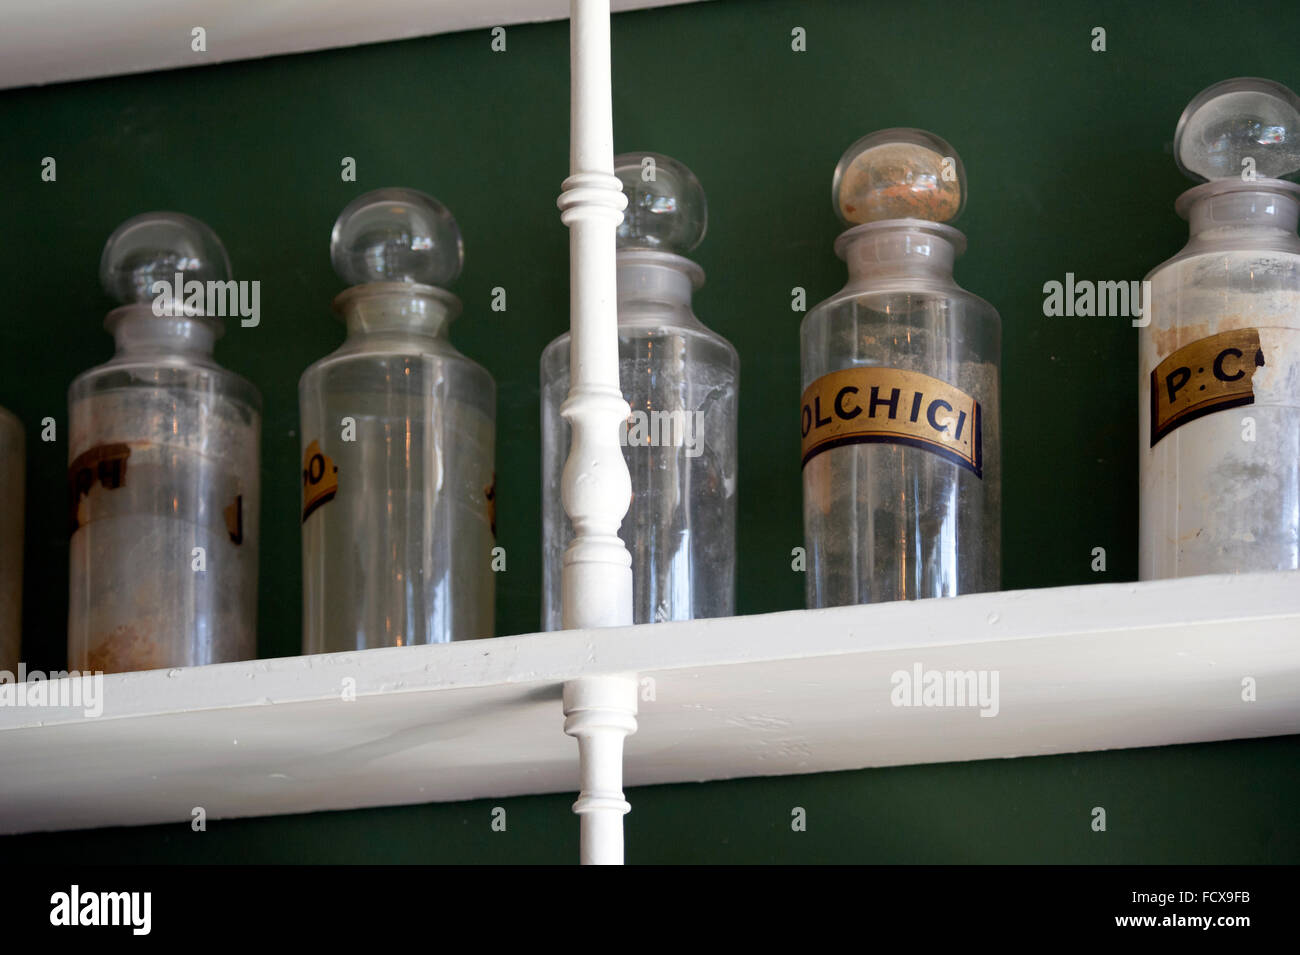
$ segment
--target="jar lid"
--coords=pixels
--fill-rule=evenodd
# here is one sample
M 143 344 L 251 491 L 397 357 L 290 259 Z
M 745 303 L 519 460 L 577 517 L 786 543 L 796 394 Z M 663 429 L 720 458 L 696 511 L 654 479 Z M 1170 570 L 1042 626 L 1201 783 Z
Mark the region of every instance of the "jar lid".
M 450 284 L 460 275 L 464 259 L 461 232 L 451 212 L 435 198 L 417 190 L 405 188 L 385 188 L 364 193 L 345 206 L 333 225 L 330 243 L 331 262 L 337 274 L 351 286 L 379 282 L 407 282 L 441 287 Z
M 182 308 L 183 284 L 194 280 L 202 283 L 230 281 L 231 266 L 222 242 L 213 230 L 198 219 L 177 212 L 157 211 L 134 216 L 117 227 L 106 242 L 100 261 L 99 276 L 104 291 L 121 305 L 163 301 L 164 307 L 159 314 L 191 314 Z M 182 288 L 174 288 L 179 273 Z
M 685 255 L 699 245 L 707 231 L 707 202 L 703 188 L 691 169 L 681 162 L 663 154 L 648 152 L 627 152 L 614 157 L 615 174 L 620 180 L 627 199 L 627 207 L 617 233 L 617 249 L 622 250 L 656 250 Z
M 892 128 L 871 133 L 855 142 L 842 156 L 835 170 L 832 185 L 833 206 L 840 220 L 849 226 L 882 220 L 911 218 L 939 222 L 949 222 L 957 218 L 964 206 L 966 195 L 966 177 L 961 159 L 949 143 L 932 133 L 915 128 Z
M 1242 77 L 1216 83 L 1197 94 L 1182 113 L 1175 131 L 1174 150 L 1178 168 L 1190 178 L 1207 181 L 1240 178 L 1248 181 L 1257 178 L 1282 179 L 1300 172 L 1300 97 L 1283 85 L 1267 79 Z

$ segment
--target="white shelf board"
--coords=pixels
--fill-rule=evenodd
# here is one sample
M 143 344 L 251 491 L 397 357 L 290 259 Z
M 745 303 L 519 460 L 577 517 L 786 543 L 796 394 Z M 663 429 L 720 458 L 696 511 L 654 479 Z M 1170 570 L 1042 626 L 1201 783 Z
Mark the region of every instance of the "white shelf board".
M 367 0 L 201 0 L 46 0 L 40 3 L 2 0 L 4 27 L 0 32 L 0 88 L 23 86 L 196 66 L 492 27 L 568 18 L 569 0 Z M 691 2 L 696 0 L 612 0 L 613 12 Z M 197 26 L 206 30 L 206 52 L 192 50 L 192 32 Z M 485 50 L 491 38 L 484 32 Z
M 299 657 L 104 677 L 104 715 L 90 720 L 78 711 L 0 707 L 0 833 L 168 822 L 187 823 L 197 805 L 212 819 L 577 790 L 576 743 L 562 734 L 562 682 L 585 674 L 635 672 L 654 679 L 655 700 L 641 702 L 638 732 L 626 741 L 628 786 L 1208 741 L 1300 732 L 1300 573 L 1284 572 L 1146 583 L 1081 586 L 601 630 L 526 635 L 455 644 Z M 925 669 L 998 671 L 1000 713 L 987 719 L 971 708 L 903 708 L 890 705 L 891 674 L 921 663 Z M 1257 701 L 1242 701 L 1244 677 L 1256 680 Z M 355 680 L 356 700 L 341 699 L 347 678 Z

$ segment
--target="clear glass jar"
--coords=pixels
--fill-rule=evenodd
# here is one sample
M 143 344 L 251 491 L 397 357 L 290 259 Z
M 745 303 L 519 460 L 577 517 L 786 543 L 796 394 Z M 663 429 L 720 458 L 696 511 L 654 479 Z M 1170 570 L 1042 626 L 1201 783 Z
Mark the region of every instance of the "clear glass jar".
M 644 623 L 731 615 L 734 611 L 738 391 L 739 359 L 731 344 L 701 323 L 691 308 L 691 293 L 703 284 L 704 270 L 681 254 L 700 242 L 706 228 L 705 195 L 690 170 L 675 160 L 651 152 L 616 156 L 615 165 L 630 203 L 618 240 L 617 294 L 620 383 L 632 412 L 620 436 L 632 483 L 632 500 L 619 532 L 632 557 L 634 621 Z M 566 333 L 549 344 L 541 358 L 543 506 L 543 626 L 548 630 L 561 629 L 561 561 L 574 533 L 561 499 L 562 472 L 569 453 L 571 430 L 559 412 L 570 390 L 570 336 Z
M 1300 235 L 1300 186 L 1285 181 L 1209 182 L 1186 192 L 1177 205 L 1191 227 L 1188 246 L 1150 273 L 1150 324 L 1140 330 L 1140 498 L 1139 578 L 1158 579 L 1202 574 L 1300 568 Z
M 25 433 L 21 420 L 6 409 L 0 407 L 0 671 L 16 672 L 20 657 L 21 643 L 21 616 L 24 548 Z
M 965 236 L 950 225 L 919 218 L 888 218 L 902 211 L 955 216 L 964 200 L 964 180 L 955 179 L 961 194 L 905 196 L 889 189 L 893 182 L 920 182 L 911 148 L 921 142 L 936 160 L 954 155 L 943 140 L 911 130 L 888 130 L 860 141 L 846 153 L 835 178 L 836 205 L 846 223 L 859 222 L 838 238 L 835 251 L 848 264 L 849 284 L 805 315 L 801 328 L 803 480 L 807 605 L 817 607 L 946 596 L 995 590 L 1000 586 L 1000 319 L 993 306 L 954 283 L 953 262 L 965 247 Z M 862 156 L 873 162 L 885 156 L 885 167 L 863 168 Z
M 494 576 L 491 565 L 495 534 L 495 385 L 489 372 L 453 348 L 446 331 L 462 306 L 457 296 L 419 279 L 449 281 L 460 271 L 460 238 L 449 212 L 434 199 L 411 190 L 391 189 L 364 194 L 342 211 L 335 229 L 331 255 L 342 278 L 357 283 L 336 297 L 334 307 L 347 325 L 347 338 L 339 349 L 306 369 L 299 386 L 303 457 L 304 653 L 435 643 L 492 636 L 494 626 Z
M 154 279 L 183 271 L 185 281 L 229 280 L 229 265 L 219 241 L 201 222 L 171 213 L 154 213 L 128 220 L 107 243 L 100 272 L 109 293 L 138 298 L 110 312 L 104 323 L 117 343 L 113 359 L 76 377 L 69 389 L 71 538 L 68 661 L 72 669 L 111 672 L 197 665 L 246 659 L 255 656 L 260 474 L 261 396 L 249 382 L 216 364 L 212 345 L 223 330 L 222 319 L 200 314 L 177 314 L 157 314 L 157 300 L 150 300 Z
M 1180 120 L 1174 143 L 1180 167 L 1191 176 L 1211 180 L 1184 192 L 1175 210 L 1189 222 L 1189 244 L 1149 274 L 1149 302 L 1139 340 L 1140 501 L 1139 574 L 1141 579 L 1300 568 L 1300 235 L 1300 185 L 1272 177 L 1294 173 L 1300 166 L 1296 134 L 1300 127 L 1300 99 L 1284 87 L 1264 80 L 1238 79 L 1214 85 L 1194 98 Z

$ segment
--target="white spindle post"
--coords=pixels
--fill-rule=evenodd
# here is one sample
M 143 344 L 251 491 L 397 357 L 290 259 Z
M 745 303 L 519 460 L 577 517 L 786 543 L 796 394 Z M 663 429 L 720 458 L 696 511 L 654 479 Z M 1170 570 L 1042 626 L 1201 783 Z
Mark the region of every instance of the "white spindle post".
M 632 624 L 632 561 L 618 534 L 631 497 L 630 481 L 617 432 L 630 413 L 619 383 L 616 299 L 616 233 L 627 200 L 613 171 L 613 148 L 609 0 L 571 0 L 571 169 L 558 200 L 562 218 L 570 230 L 571 343 L 569 393 L 560 411 L 571 427 L 572 440 L 562 479 L 563 503 L 576 535 L 564 554 L 562 572 L 562 620 L 565 628 L 595 628 Z M 622 739 L 636 728 L 636 682 L 634 676 L 594 676 L 564 685 L 565 732 L 578 738 L 582 793 L 573 808 L 581 819 L 581 862 L 585 864 L 621 864 L 623 860 L 623 815 L 630 809 L 622 794 Z
M 558 203 L 570 232 L 571 332 L 570 391 L 560 411 L 571 427 L 572 440 L 562 479 L 563 503 L 576 535 L 564 554 L 562 572 L 562 617 L 565 628 L 593 628 L 632 624 L 632 559 L 617 534 L 630 502 L 630 479 L 617 434 L 630 412 L 619 385 L 616 297 L 616 233 L 626 202 L 619 180 L 614 176 L 608 0 L 571 0 L 571 168 Z
M 636 731 L 637 683 L 633 675 L 600 675 L 569 681 L 564 687 L 565 733 L 577 737 L 579 745 L 581 792 L 572 809 L 580 816 L 580 860 L 582 864 L 622 865 L 624 856 L 623 817 L 630 809 L 622 791 L 622 762 L 624 737 Z

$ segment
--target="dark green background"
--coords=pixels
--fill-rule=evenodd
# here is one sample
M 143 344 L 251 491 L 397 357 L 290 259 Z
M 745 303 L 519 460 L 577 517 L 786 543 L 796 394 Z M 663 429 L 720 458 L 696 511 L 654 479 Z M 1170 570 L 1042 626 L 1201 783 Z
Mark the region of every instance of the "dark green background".
M 1172 131 L 1183 106 L 1200 88 L 1230 76 L 1259 74 L 1300 88 L 1300 7 L 1292 0 L 1192 11 L 1184 4 L 931 3 L 909 7 L 823 1 L 723 0 L 614 18 L 615 147 L 664 151 L 692 166 L 710 195 L 710 232 L 695 255 L 709 274 L 696 311 L 738 348 L 742 364 L 738 613 L 749 614 L 802 606 L 802 579 L 790 569 L 790 549 L 801 542 L 797 415 L 799 317 L 789 306 L 794 285 L 816 302 L 843 284 L 828 188 L 840 152 L 863 133 L 897 124 L 930 128 L 954 144 L 969 171 L 970 201 L 959 224 L 971 240 L 957 279 L 1000 309 L 1004 325 L 1004 585 L 1010 590 L 1136 577 L 1136 334 L 1126 319 L 1043 318 L 1042 284 L 1070 273 L 1096 280 L 1138 279 L 1186 240 L 1171 203 L 1186 185 L 1171 160 Z M 103 240 L 123 218 L 154 208 L 178 209 L 209 222 L 227 243 L 237 278 L 262 281 L 262 326 L 230 330 L 217 358 L 259 385 L 265 400 L 260 656 L 292 655 L 300 648 L 297 376 L 343 339 L 328 304 L 341 285 L 327 261 L 328 232 L 341 206 L 364 190 L 399 184 L 429 191 L 451 206 L 465 234 L 466 268 L 455 289 L 466 301 L 452 339 L 499 382 L 498 526 L 510 569 L 498 578 L 498 632 L 537 630 L 540 576 L 537 360 L 544 345 L 567 326 L 567 237 L 554 204 L 568 165 L 568 26 L 559 23 L 508 28 L 508 52 L 492 53 L 487 31 L 290 57 L 0 93 L 0 252 L 6 286 L 1 401 L 29 424 L 25 661 L 36 669 L 63 665 L 66 609 L 65 388 L 76 374 L 111 354 L 96 271 Z M 628 861 L 1300 861 L 1300 736 L 1257 741 L 636 790 L 628 823 Z M 576 820 L 565 817 L 570 796 L 508 799 L 509 831 L 491 833 L 489 802 L 216 823 L 200 836 L 185 825 L 4 839 L 7 857 L 84 860 L 571 861 L 576 857 Z M 809 809 L 809 832 L 790 832 L 790 807 Z M 38 421 L 56 417 L 61 440 L 41 443 Z M 1091 832 L 1089 810 L 1107 807 L 1109 831 Z M 40 181 L 42 157 L 57 158 L 58 182 Z M 343 156 L 356 157 L 358 182 L 340 182 Z M 492 287 L 507 288 L 508 311 L 489 310 Z M 807 29 L 808 52 L 790 51 L 792 27 Z M 1090 50 L 1092 27 L 1107 29 L 1107 52 Z M 1107 572 L 1089 570 L 1095 546 L 1107 548 Z

